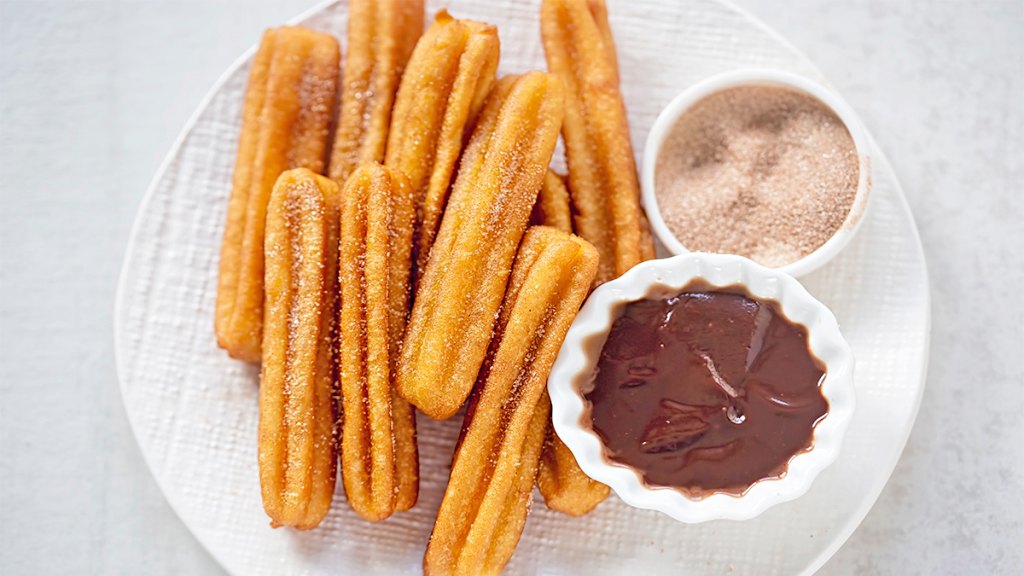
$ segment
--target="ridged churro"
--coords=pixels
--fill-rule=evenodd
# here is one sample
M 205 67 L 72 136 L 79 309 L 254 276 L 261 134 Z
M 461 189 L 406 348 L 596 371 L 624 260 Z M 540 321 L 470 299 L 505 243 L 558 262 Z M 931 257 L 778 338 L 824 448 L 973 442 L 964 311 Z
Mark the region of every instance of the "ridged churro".
M 334 393 L 335 363 L 331 344 L 337 305 L 338 187 L 334 182 L 303 168 L 285 171 L 277 181 L 267 207 L 265 287 L 266 296 L 259 420 L 259 470 L 264 507 L 274 526 L 292 526 L 302 530 L 317 527 L 328 511 L 335 487 L 337 429 Z
M 569 194 L 563 177 L 554 171 L 549 169 L 546 175 L 531 216 L 531 224 L 550 226 L 565 232 L 572 233 L 572 218 Z
M 385 164 L 403 171 L 409 178 L 417 206 L 417 275 L 423 271 L 442 216 L 460 154 L 493 83 L 498 63 L 500 47 L 496 27 L 475 21 L 454 19 L 442 9 L 434 23 L 418 42 L 404 74 L 395 104 L 387 147 Z
M 563 128 L 576 233 L 594 244 L 603 256 L 597 282 L 603 282 L 615 278 L 639 262 L 652 248 L 642 246 L 646 241 L 641 231 L 639 188 L 625 107 L 619 88 L 618 67 L 604 0 L 542 0 L 541 29 L 549 70 L 563 80 L 566 88 L 566 110 Z
M 251 362 L 259 362 L 263 317 L 264 295 L 264 230 L 269 198 L 278 176 L 289 168 L 303 167 L 318 173 L 323 172 L 337 88 L 340 55 L 337 41 L 332 36 L 299 27 L 281 27 L 266 31 L 253 62 L 245 97 L 239 145 L 221 253 L 216 308 L 215 329 L 219 346 L 227 350 L 232 357 Z
M 340 317 L 340 350 L 343 421 L 341 449 L 342 475 L 349 503 L 360 516 L 372 521 L 384 520 L 397 510 L 407 510 L 416 502 L 418 490 L 418 467 L 413 408 L 394 392 L 393 379 L 408 307 L 413 223 L 411 193 L 404 175 L 375 163 L 359 165 L 344 186 L 341 222 L 340 270 L 342 302 Z
M 331 155 L 329 175 L 342 184 L 361 162 L 383 162 L 387 142 L 392 110 L 404 68 L 416 43 L 423 31 L 423 0 L 350 0 L 348 4 L 347 51 L 344 66 L 338 123 Z
M 610 491 L 609 487 L 592 479 L 583 472 L 572 453 L 549 425 L 537 479 L 537 485 L 548 508 L 573 516 L 580 516 L 588 513 L 607 498 Z
M 542 0 L 541 29 L 549 70 L 560 77 L 566 85 L 566 114 L 562 131 L 569 170 L 568 185 L 574 214 L 574 227 L 577 233 L 594 244 L 602 255 L 597 282 L 603 282 L 616 277 L 641 261 L 654 257 L 654 246 L 639 199 L 639 188 L 624 103 L 620 92 L 617 56 L 604 0 Z M 573 515 L 585 514 L 607 497 L 609 488 L 589 478 L 579 468 L 571 452 L 549 427 L 549 437 L 540 466 L 538 485 L 549 507 Z
M 596 249 L 584 240 L 552 228 L 535 226 L 528 231 L 517 256 L 488 358 L 479 375 L 475 402 L 463 425 L 463 434 L 454 456 L 451 475 L 426 552 L 423 571 L 427 574 L 498 574 L 511 556 L 520 536 L 529 509 L 537 463 L 548 418 L 545 404 L 540 404 L 547 378 L 567 331 L 592 284 L 599 263 Z
M 468 396 L 485 355 L 517 249 L 555 146 L 564 110 L 562 86 L 556 77 L 540 72 L 532 72 L 500 82 L 493 97 L 489 98 L 461 162 L 457 179 L 413 305 L 398 372 L 398 390 L 404 397 L 429 416 L 439 420 L 453 416 Z

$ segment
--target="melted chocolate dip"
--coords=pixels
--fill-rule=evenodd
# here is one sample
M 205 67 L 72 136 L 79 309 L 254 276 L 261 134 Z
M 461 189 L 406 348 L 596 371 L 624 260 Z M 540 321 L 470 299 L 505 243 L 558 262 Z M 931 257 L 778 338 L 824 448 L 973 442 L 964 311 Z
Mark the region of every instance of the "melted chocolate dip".
M 692 285 L 679 295 L 625 304 L 604 345 L 594 377 L 593 390 L 588 393 L 594 429 L 604 441 L 608 458 L 638 470 L 649 485 L 677 487 L 694 498 L 717 492 L 740 495 L 758 480 L 782 476 L 791 457 L 811 447 L 814 427 L 829 409 L 819 387 L 825 370 L 808 348 L 806 328 L 785 319 L 775 303 L 753 299 L 741 287 L 713 288 Z

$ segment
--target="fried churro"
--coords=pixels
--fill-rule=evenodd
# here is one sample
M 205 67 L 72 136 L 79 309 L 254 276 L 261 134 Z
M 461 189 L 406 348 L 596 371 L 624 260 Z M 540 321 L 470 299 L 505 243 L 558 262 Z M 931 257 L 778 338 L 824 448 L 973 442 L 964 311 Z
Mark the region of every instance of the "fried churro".
M 582 471 L 568 447 L 560 440 L 554 430 L 549 425 L 537 479 L 537 485 L 549 508 L 572 516 L 585 515 L 606 499 L 610 491 L 609 487 L 592 479 Z
M 604 0 L 542 0 L 541 29 L 549 70 L 563 80 L 566 88 L 566 110 L 563 130 L 576 232 L 596 246 L 602 255 L 598 283 L 617 277 L 639 262 L 652 248 L 642 246 L 646 240 L 641 228 L 639 189 L 625 106 L 619 88 L 618 67 Z
M 552 228 L 535 226 L 527 232 L 516 260 L 486 363 L 480 372 L 475 401 L 463 425 L 463 434 L 454 456 L 451 475 L 425 555 L 423 571 L 427 574 L 498 574 L 513 553 L 528 513 L 544 429 L 548 420 L 546 404 L 539 404 L 552 366 L 567 331 L 592 284 L 599 263 L 596 249 L 584 240 Z
M 267 208 L 265 253 L 266 257 L 265 278 L 266 305 L 262 347 L 263 359 L 260 392 L 259 445 L 259 470 L 264 507 L 273 527 L 290 526 L 305 530 L 317 526 L 327 513 L 335 488 L 337 431 L 334 392 L 335 364 L 331 344 L 337 299 L 337 227 L 339 192 L 336 183 L 303 168 L 284 172 L 275 185 Z
M 360 165 L 346 181 L 341 221 L 340 274 L 342 301 L 340 316 L 340 349 L 343 420 L 341 449 L 342 475 L 349 503 L 360 516 L 372 521 L 384 520 L 397 510 L 406 510 L 416 502 L 418 490 L 418 466 L 413 407 L 394 393 L 393 378 L 408 307 L 413 223 L 411 193 L 404 175 L 375 163 Z
M 569 194 L 565 184 L 564 177 L 549 169 L 546 175 L 531 216 L 531 224 L 551 226 L 565 232 L 572 233 L 572 216 L 571 212 Z
M 318 173 L 323 171 L 337 87 L 340 52 L 334 37 L 299 27 L 282 27 L 269 30 L 265 33 L 253 62 L 245 97 L 239 145 L 221 252 L 216 308 L 215 329 L 219 346 L 235 358 L 252 362 L 260 361 L 264 298 L 264 230 L 269 198 L 278 176 L 289 168 L 303 167 Z
M 342 184 L 358 165 L 367 162 L 383 162 L 393 107 L 403 71 L 413 49 L 423 30 L 423 0 L 351 0 L 348 4 L 347 51 L 342 79 L 341 100 L 329 171 L 329 176 Z
M 416 275 L 422 274 L 442 216 L 459 156 L 494 81 L 500 52 L 497 30 L 493 26 L 475 21 L 454 19 L 442 9 L 434 23 L 418 42 L 404 74 L 395 104 L 387 147 L 385 165 L 402 170 L 409 178 L 417 208 Z
M 527 226 L 529 216 L 554 149 L 564 109 L 561 84 L 555 76 L 539 72 L 532 72 L 502 81 L 486 105 L 461 162 L 459 172 L 413 306 L 398 371 L 398 389 L 401 395 L 433 419 L 444 419 L 454 415 L 469 394 L 485 356 L 518 245 Z
M 566 147 L 566 159 L 569 167 L 568 186 L 574 213 L 574 226 L 577 233 L 594 244 L 602 255 L 597 283 L 617 277 L 639 262 L 656 256 L 646 217 L 639 203 L 639 188 L 625 107 L 619 87 L 618 61 L 604 0 L 543 0 L 541 10 L 542 36 L 549 69 L 565 82 L 567 107 L 562 132 Z M 586 514 L 608 496 L 609 488 L 589 478 L 579 468 L 571 452 L 550 428 L 538 476 L 538 485 L 549 507 L 573 515 Z

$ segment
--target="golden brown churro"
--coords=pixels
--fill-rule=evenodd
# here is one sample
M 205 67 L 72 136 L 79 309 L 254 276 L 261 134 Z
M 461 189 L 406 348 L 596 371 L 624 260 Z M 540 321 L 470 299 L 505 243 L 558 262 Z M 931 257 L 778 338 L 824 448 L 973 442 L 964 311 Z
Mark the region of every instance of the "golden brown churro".
M 595 247 L 576 237 L 549 227 L 534 227 L 527 232 L 515 263 L 488 358 L 479 375 L 476 400 L 463 425 L 463 434 L 454 457 L 451 475 L 426 552 L 423 571 L 427 574 L 498 574 L 513 553 L 528 513 L 544 428 L 547 421 L 546 404 L 539 406 L 549 373 L 567 331 L 592 284 L 599 260 Z
M 617 83 L 619 81 L 619 71 L 616 48 L 613 35 L 609 24 L 607 8 L 604 0 L 588 0 L 588 7 L 594 16 L 594 20 L 601 34 L 608 56 L 608 60 L 613 67 Z M 640 241 L 641 261 L 653 260 L 657 257 L 649 222 L 642 204 L 638 213 L 640 228 Z
M 554 149 L 564 109 L 561 84 L 554 76 L 537 71 L 502 81 L 488 101 L 461 162 L 458 176 L 414 303 L 399 366 L 398 391 L 428 416 L 439 420 L 452 416 L 467 398 L 486 353 L 516 251 Z
M 304 167 L 318 173 L 323 171 L 337 87 L 340 54 L 337 42 L 333 37 L 300 27 L 282 27 L 266 31 L 254 59 L 245 98 L 240 139 L 221 254 L 216 310 L 215 328 L 219 345 L 235 358 L 252 362 L 260 361 L 264 297 L 264 229 L 268 202 L 277 177 L 288 168 Z
M 625 107 L 618 85 L 618 70 L 604 0 L 543 0 L 541 11 L 542 36 L 549 69 L 565 82 L 567 103 L 563 130 L 569 174 L 569 189 L 575 214 L 575 230 L 584 238 L 592 242 L 603 255 L 597 282 L 604 282 L 620 275 L 639 262 L 649 249 L 642 247 L 639 195 L 639 188 Z
M 493 26 L 475 21 L 454 19 L 442 9 L 434 23 L 417 44 L 402 80 L 393 112 L 385 163 L 404 172 L 409 178 L 417 208 L 417 274 L 422 273 L 441 219 L 459 156 L 494 80 L 500 52 L 497 30 Z
M 549 508 L 572 516 L 580 516 L 586 514 L 606 499 L 609 494 L 609 487 L 592 479 L 581 470 L 572 453 L 549 425 L 547 439 L 541 460 L 537 481 L 537 485 Z
M 531 216 L 531 224 L 550 226 L 565 232 L 572 233 L 572 218 L 569 195 L 563 177 L 549 169 L 546 175 Z
M 567 106 L 563 129 L 569 173 L 569 188 L 577 233 L 595 244 L 602 256 L 597 282 L 604 282 L 620 275 L 639 262 L 656 256 L 646 217 L 639 203 L 639 188 L 624 103 L 619 88 L 618 64 L 604 0 L 543 0 L 541 11 L 542 35 L 549 69 L 566 83 Z M 585 514 L 607 497 L 609 488 L 589 478 L 579 468 L 571 452 L 549 427 L 549 437 L 540 466 L 538 485 L 549 507 L 573 515 Z
M 334 394 L 334 361 L 331 344 L 337 299 L 337 228 L 339 189 L 334 182 L 303 168 L 285 171 L 277 181 L 266 212 L 266 298 L 259 422 L 259 470 L 264 507 L 274 526 L 292 526 L 302 530 L 316 527 L 327 513 L 334 493 L 336 470 L 336 418 Z
M 340 273 L 342 300 L 340 327 L 341 390 L 343 399 L 342 474 L 349 503 L 360 516 L 372 521 L 384 520 L 396 510 L 406 510 L 416 502 L 418 490 L 418 469 L 414 414 L 411 406 L 394 393 L 393 377 L 406 317 L 409 294 L 413 217 L 411 193 L 404 175 L 375 163 L 360 165 L 346 181 L 341 222 Z
M 347 51 L 344 66 L 338 124 L 331 155 L 329 175 L 342 184 L 359 164 L 367 162 L 383 162 L 393 106 L 403 71 L 413 49 L 423 30 L 423 0 L 350 0 L 348 4 Z

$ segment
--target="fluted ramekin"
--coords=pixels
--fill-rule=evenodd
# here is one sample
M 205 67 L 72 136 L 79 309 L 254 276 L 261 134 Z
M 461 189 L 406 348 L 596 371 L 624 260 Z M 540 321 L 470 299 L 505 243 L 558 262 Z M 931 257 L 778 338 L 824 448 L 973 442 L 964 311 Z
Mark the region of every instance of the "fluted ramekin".
M 660 511 L 682 522 L 695 523 L 718 519 L 744 520 L 754 518 L 772 506 L 804 495 L 820 472 L 836 459 L 855 404 L 853 352 L 841 334 L 835 315 L 792 277 L 739 256 L 688 252 L 680 256 L 641 263 L 619 278 L 601 285 L 590 295 L 567 334 L 548 381 L 554 428 L 587 475 L 610 486 L 624 502 L 638 508 Z M 696 500 L 673 488 L 648 486 L 634 468 L 610 461 L 600 438 L 591 427 L 590 408 L 581 387 L 590 382 L 604 343 L 622 306 L 630 302 L 680 291 L 697 279 L 717 288 L 741 284 L 754 298 L 776 301 L 787 320 L 806 326 L 810 351 L 826 366 L 821 390 L 829 405 L 827 415 L 815 425 L 811 449 L 792 456 L 781 478 L 759 480 L 740 496 L 717 493 Z

